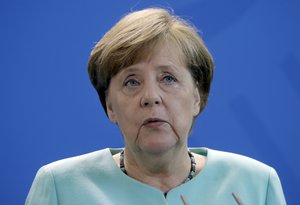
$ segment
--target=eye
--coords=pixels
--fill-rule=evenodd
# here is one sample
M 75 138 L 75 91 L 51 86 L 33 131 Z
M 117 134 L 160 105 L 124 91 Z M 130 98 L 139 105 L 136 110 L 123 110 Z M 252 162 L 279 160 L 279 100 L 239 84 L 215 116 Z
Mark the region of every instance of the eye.
M 162 80 L 165 84 L 170 85 L 176 82 L 177 82 L 177 80 L 174 76 L 170 75 L 165 75 Z
M 140 84 L 137 80 L 133 79 L 129 79 L 124 82 L 124 86 L 129 87 L 135 87 L 140 85 Z

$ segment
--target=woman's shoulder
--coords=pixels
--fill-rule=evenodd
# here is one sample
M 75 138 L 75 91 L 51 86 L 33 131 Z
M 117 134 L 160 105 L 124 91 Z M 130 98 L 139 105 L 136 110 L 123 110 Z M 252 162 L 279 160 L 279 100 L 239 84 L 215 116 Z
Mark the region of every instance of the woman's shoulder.
M 235 168 L 243 168 L 247 170 L 250 169 L 250 170 L 254 169 L 262 171 L 269 171 L 271 167 L 268 165 L 262 162 L 250 157 L 240 154 L 229 152 L 222 151 L 209 149 L 208 153 L 210 154 L 213 162 L 216 163 L 220 164 L 224 166 L 231 166 Z
M 59 174 L 68 173 L 68 174 L 72 173 L 81 172 L 85 170 L 101 169 L 103 167 L 109 162 L 109 157 L 111 157 L 111 153 L 109 149 L 107 147 L 106 149 L 102 149 L 97 151 L 92 152 L 76 156 L 63 159 L 47 164 L 40 168 L 39 172 L 51 172 L 51 174 Z
M 252 158 L 240 154 L 229 152 L 205 148 L 195 148 L 194 151 L 195 153 L 199 153 L 206 156 L 207 159 L 206 164 L 207 167 L 212 168 L 217 170 L 221 170 L 231 172 L 237 172 L 242 174 L 261 175 L 265 177 L 269 177 L 268 176 L 273 169 L 273 168 L 266 164 L 262 162 Z
M 199 175 L 198 180 L 199 183 L 205 181 L 205 184 L 211 189 L 216 189 L 226 187 L 226 190 L 231 193 L 238 193 L 243 200 L 241 201 L 249 202 L 249 204 L 258 204 L 256 200 L 261 200 L 264 204 L 267 200 L 267 204 L 286 204 L 285 202 L 280 180 L 275 170 L 270 166 L 255 159 L 239 154 L 221 151 L 205 148 L 197 148 L 195 149 L 191 149 L 191 151 L 206 157 L 206 164 Z

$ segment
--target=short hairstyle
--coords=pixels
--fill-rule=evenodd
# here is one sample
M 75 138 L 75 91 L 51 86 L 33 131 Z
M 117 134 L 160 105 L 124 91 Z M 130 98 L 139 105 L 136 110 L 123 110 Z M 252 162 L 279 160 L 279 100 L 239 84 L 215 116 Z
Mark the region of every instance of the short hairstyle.
M 213 76 L 214 65 L 213 60 L 208 50 L 197 32 L 196 28 L 179 17 L 174 15 L 168 10 L 160 8 L 150 8 L 130 13 L 124 17 L 104 35 L 100 41 L 96 45 L 92 51 L 88 63 L 88 71 L 90 79 L 99 96 L 101 103 L 107 115 L 106 100 L 106 92 L 109 86 L 111 80 L 118 72 L 124 68 L 139 62 L 145 59 L 145 53 L 149 53 L 158 43 L 165 42 L 170 42 L 174 44 L 182 51 L 187 67 L 191 74 L 199 90 L 201 99 L 200 112 L 202 112 L 207 103 L 211 83 Z

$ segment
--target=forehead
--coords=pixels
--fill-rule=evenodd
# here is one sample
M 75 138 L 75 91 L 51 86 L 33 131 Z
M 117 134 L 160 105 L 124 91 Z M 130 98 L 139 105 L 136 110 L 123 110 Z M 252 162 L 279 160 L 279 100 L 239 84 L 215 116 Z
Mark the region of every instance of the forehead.
M 177 46 L 174 42 L 163 40 L 165 41 L 160 41 L 155 44 L 155 45 L 148 47 L 143 48 L 140 53 L 140 58 L 136 60 L 145 61 L 150 60 L 154 57 L 158 57 L 160 56 L 170 58 L 170 59 L 173 58 L 182 63 L 186 62 L 185 61 L 185 57 L 183 53 L 182 49 L 178 44 Z
M 182 58 L 182 54 L 175 49 L 173 49 L 165 45 L 161 45 L 163 46 L 157 46 L 155 49 L 151 50 L 151 54 L 148 53 L 147 57 L 142 58 L 137 62 L 129 66 L 123 68 L 119 73 L 119 74 L 130 73 L 137 73 L 145 71 L 146 68 L 153 68 L 149 70 L 160 72 L 166 72 L 170 71 L 179 73 L 187 69 L 183 59 Z
M 187 66 L 186 59 L 180 47 L 173 44 L 175 43 L 165 42 L 159 42 L 154 45 L 145 46 L 139 50 L 138 51 L 131 64 L 126 66 L 125 66 L 119 70 L 119 72 L 123 70 L 131 71 L 136 70 L 136 65 L 139 64 L 146 63 L 150 63 L 156 67 L 161 69 L 162 70 L 166 70 L 172 68 L 185 67 Z

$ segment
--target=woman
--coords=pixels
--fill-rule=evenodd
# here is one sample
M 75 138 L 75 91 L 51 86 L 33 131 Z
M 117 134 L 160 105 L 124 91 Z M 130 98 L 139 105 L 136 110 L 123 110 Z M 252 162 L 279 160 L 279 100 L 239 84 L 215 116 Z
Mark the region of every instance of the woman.
M 83 204 L 93 205 L 100 204 L 142 204 L 146 205 L 163 204 L 210 204 L 267 204 L 271 205 L 286 204 L 279 179 L 274 169 L 255 160 L 239 155 L 202 148 L 188 149 L 187 140 L 195 119 L 205 108 L 213 75 L 213 62 L 211 56 L 195 29 L 183 20 L 162 9 L 151 8 L 131 13 L 119 21 L 98 43 L 93 50 L 88 65 L 88 69 L 91 81 L 98 93 L 103 107 L 110 121 L 118 125 L 125 141 L 125 149 L 106 149 L 80 156 L 55 162 L 45 166 L 40 169 L 35 179 L 26 201 L 28 205 L 41 204 L 45 205 L 52 204 L 66 205 Z

